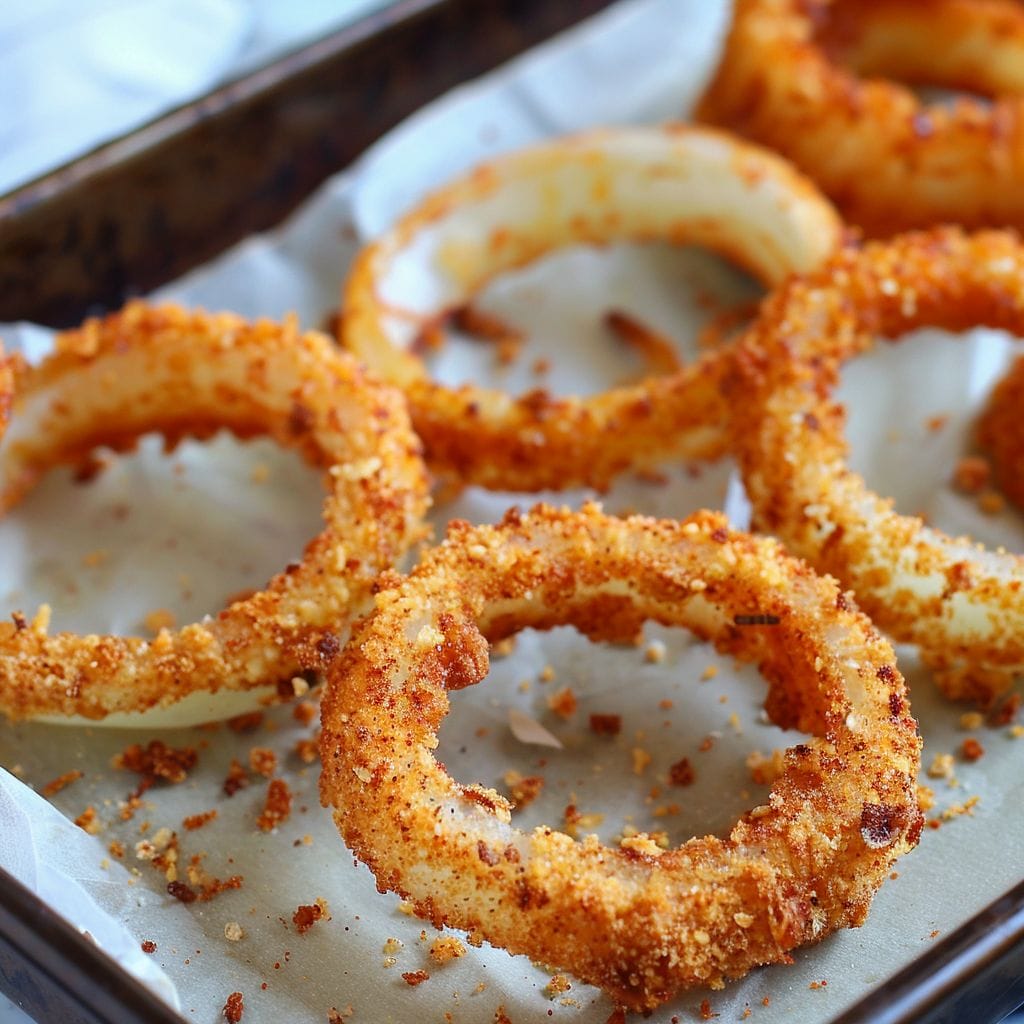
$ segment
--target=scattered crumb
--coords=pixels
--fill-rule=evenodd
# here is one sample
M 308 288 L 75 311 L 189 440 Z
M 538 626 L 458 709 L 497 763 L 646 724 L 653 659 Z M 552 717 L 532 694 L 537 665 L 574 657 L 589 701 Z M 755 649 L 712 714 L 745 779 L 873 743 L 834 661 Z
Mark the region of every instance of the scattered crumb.
M 174 748 L 155 738 L 144 748 L 139 744 L 132 744 L 112 759 L 112 766 L 118 769 L 132 771 L 142 775 L 162 779 L 173 784 L 182 783 L 187 777 L 188 772 L 197 762 L 197 753 L 194 747 Z
M 937 432 L 944 428 L 948 423 L 950 418 L 948 414 L 936 414 L 925 419 L 925 429 L 932 433 Z
M 196 901 L 198 897 L 196 892 L 187 884 L 176 880 L 168 882 L 166 887 L 168 894 L 177 900 L 183 903 L 188 904 Z
M 652 664 L 661 664 L 665 661 L 667 653 L 667 649 L 665 645 L 662 641 L 652 641 L 646 648 L 644 654 L 645 661 Z
M 499 1005 L 496 1009 L 494 1015 L 494 1024 L 513 1024 L 513 1023 L 506 1013 L 503 1005 Z
M 715 678 L 719 673 L 719 666 L 712 664 L 708 664 L 700 676 L 701 681 L 709 681 Z
M 620 715 L 614 714 L 602 714 L 596 713 L 590 715 L 589 720 L 590 728 L 592 732 L 598 735 L 603 735 L 614 736 L 620 733 L 622 726 L 622 720 Z
M 249 785 L 249 778 L 244 768 L 236 759 L 232 759 L 228 772 L 222 787 L 225 794 L 229 797 L 233 796 L 237 791 Z
M 294 750 L 297 757 L 305 764 L 311 764 L 315 763 L 319 756 L 319 733 L 317 737 L 303 739 L 297 740 Z
M 185 817 L 182 822 L 182 826 L 187 830 L 192 831 L 197 830 L 217 818 L 218 814 L 217 809 L 210 809 L 210 810 L 193 815 Z
M 959 723 L 961 728 L 967 731 L 973 731 L 978 729 L 984 724 L 984 717 L 980 712 L 972 711 L 961 715 Z
M 547 698 L 547 703 L 550 710 L 563 719 L 568 719 L 577 711 L 577 699 L 574 692 L 570 687 L 566 686 L 551 694 Z
M 974 762 L 978 760 L 983 756 L 985 752 L 984 748 L 978 740 L 972 737 L 968 737 L 963 743 L 961 749 L 962 755 L 964 759 L 970 762 Z
M 669 770 L 669 781 L 672 785 L 679 786 L 690 786 L 695 780 L 695 772 L 688 758 L 684 757 L 672 765 Z
M 326 901 L 319 897 L 312 905 L 300 905 L 292 915 L 292 921 L 298 934 L 304 934 L 310 930 L 317 921 L 324 920 L 330 920 L 330 915 L 328 911 Z
M 991 466 L 988 460 L 981 456 L 972 455 L 963 457 L 958 460 L 954 468 L 952 481 L 955 488 L 964 494 L 979 495 L 988 486 L 991 476 Z
M 241 941 L 244 937 L 245 933 L 241 925 L 236 921 L 228 921 L 224 927 L 224 936 L 228 941 L 235 942 Z
M 435 939 L 430 947 L 429 954 L 431 959 L 438 964 L 442 964 L 463 957 L 466 953 L 466 946 L 456 936 L 442 935 Z
M 597 827 L 604 821 L 604 813 L 581 813 L 573 803 L 566 806 L 563 816 L 565 826 L 564 831 L 573 838 L 577 837 L 580 829 L 592 829 Z
M 551 369 L 551 363 L 550 359 L 543 357 L 538 357 L 531 365 L 531 372 L 535 375 L 540 376 L 548 373 Z
M 711 750 L 714 744 L 714 737 L 711 735 L 707 735 L 701 742 L 698 748 L 699 752 L 707 752 Z
M 537 798 L 544 786 L 544 777 L 536 775 L 524 776 L 515 770 L 509 770 L 504 774 L 503 779 L 505 783 L 509 788 L 509 796 L 516 808 L 521 809 L 527 806 Z
M 660 700 L 658 705 L 659 709 L 667 711 L 667 710 L 671 710 L 674 706 L 674 701 L 668 698 Z
M 973 816 L 974 807 L 980 802 L 980 796 L 973 796 L 961 804 L 954 804 L 948 807 L 941 812 L 941 817 L 942 821 L 950 821 L 956 818 L 964 815 Z
M 543 990 L 548 999 L 554 999 L 559 996 L 572 989 L 571 982 L 567 976 L 559 973 L 552 976 Z
M 267 482 L 270 476 L 270 467 L 265 463 L 260 462 L 254 465 L 250 473 L 250 480 L 255 484 L 259 485 Z
M 417 971 L 403 972 L 401 976 L 410 987 L 415 987 L 428 980 L 430 976 L 428 972 L 422 969 Z
M 225 1019 L 230 1024 L 238 1024 L 242 1019 L 244 1008 L 243 995 L 239 992 L 233 992 L 228 997 L 222 1012 Z
M 340 1011 L 334 1007 L 330 1008 L 327 1014 L 328 1024 L 342 1024 L 342 1022 L 354 1014 L 354 1010 L 351 1004 L 350 1004 Z
M 272 777 L 277 768 L 277 758 L 275 753 L 272 749 L 263 747 L 252 747 L 249 752 L 249 764 L 251 771 L 268 779 Z
M 548 683 L 554 681 L 556 677 L 556 673 L 553 667 L 547 663 L 541 671 L 538 678 L 541 683 Z
M 47 783 L 42 787 L 41 794 L 45 797 L 53 796 L 65 788 L 83 777 L 83 772 L 77 769 L 73 769 L 61 775 Z
M 604 321 L 605 325 L 621 343 L 634 351 L 644 362 L 644 375 L 653 374 L 665 375 L 677 373 L 682 367 L 676 344 L 668 337 L 655 330 L 634 316 L 613 308 L 605 314 Z
M 149 940 L 145 940 L 141 942 L 140 947 L 143 952 L 147 954 L 152 954 L 156 953 L 158 948 L 156 942 Z
M 952 780 L 954 779 L 954 760 L 953 755 L 946 753 L 941 753 L 935 755 L 927 770 L 927 774 L 930 778 Z
M 88 833 L 92 835 L 96 835 L 101 832 L 104 826 L 98 817 L 97 811 L 93 805 L 89 805 L 85 809 L 79 816 L 75 818 L 74 824 L 81 828 Z
M 811 990 L 818 990 L 826 988 L 828 984 L 827 980 L 822 980 L 820 981 L 813 981 L 809 984 L 808 988 Z
M 642 775 L 653 759 L 650 754 L 644 749 L 639 747 L 632 748 L 632 769 L 634 774 L 638 775 Z
M 257 820 L 258 827 L 264 831 L 271 831 L 290 817 L 292 796 L 287 782 L 282 779 L 274 779 L 269 782 L 264 808 Z
M 702 1020 L 709 1020 L 721 1016 L 717 1013 L 713 1012 L 709 1000 L 705 999 L 700 1003 L 700 1016 Z

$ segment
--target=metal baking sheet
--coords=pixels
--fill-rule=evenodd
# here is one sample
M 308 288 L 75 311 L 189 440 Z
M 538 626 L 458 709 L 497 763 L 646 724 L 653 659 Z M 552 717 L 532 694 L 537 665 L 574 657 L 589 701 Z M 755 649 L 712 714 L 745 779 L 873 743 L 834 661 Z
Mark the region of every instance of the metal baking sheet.
M 104 824 L 95 852 L 99 864 L 116 840 L 139 875 L 121 914 L 139 939 L 156 941 L 158 960 L 177 984 L 186 1019 L 215 1020 L 229 991 L 244 992 L 248 1019 L 323 1020 L 332 1007 L 354 1019 L 491 1021 L 500 1005 L 513 1020 L 603 1021 L 612 1009 L 601 993 L 580 984 L 552 999 L 545 991 L 552 973 L 487 946 L 443 967 L 431 964 L 422 930 L 347 854 L 316 798 L 316 771 L 293 753 L 313 732 L 280 708 L 252 735 L 226 729 L 174 731 L 160 738 L 197 749 L 200 761 L 184 785 L 149 791 L 131 820 L 122 821 L 120 805 L 136 780 L 110 766 L 114 753 L 154 732 L 18 725 L 0 736 L 1 758 L 36 788 L 74 767 L 85 775 L 53 799 L 72 818 L 91 803 Z M 680 633 L 663 632 L 664 662 L 645 661 L 644 651 L 593 647 L 570 633 L 525 636 L 480 687 L 456 696 L 439 753 L 456 776 L 502 787 L 506 770 L 546 776 L 544 792 L 522 821 L 560 821 L 567 802 L 595 815 L 592 828 L 610 839 L 627 826 L 665 829 L 673 841 L 720 829 L 759 796 L 744 763 L 747 756 L 795 741 L 761 722 L 757 673 L 738 672 Z M 164 292 L 185 301 L 271 316 L 293 310 L 314 326 L 336 307 L 338 283 L 361 238 L 379 230 L 425 189 L 478 159 L 533 139 L 603 121 L 656 121 L 684 109 L 714 62 L 724 12 L 718 5 L 637 0 L 617 6 L 584 31 L 423 111 L 372 150 L 350 174 L 334 179 L 278 233 L 252 240 Z M 149 447 L 84 488 L 58 473 L 0 526 L 0 551 L 38 551 L 6 603 L 53 602 L 58 626 L 126 629 L 149 609 L 169 608 L 184 622 L 284 564 L 313 528 L 318 486 L 301 468 L 271 448 L 223 441 L 212 448 L 185 446 L 169 461 Z M 986 755 L 975 765 L 956 763 L 957 786 L 934 782 L 940 811 L 979 796 L 972 812 L 941 823 L 883 887 L 867 925 L 799 953 L 793 966 L 764 969 L 719 993 L 690 993 L 654 1014 L 653 1020 L 697 1019 L 703 999 L 723 1019 L 826 1021 L 848 1011 L 926 953 L 937 954 L 964 923 L 1013 891 L 1024 875 L 1021 771 L 1024 743 L 997 729 L 982 729 Z M 535 385 L 534 355 L 555 358 L 545 384 L 555 389 L 596 388 L 640 371 L 600 325 L 608 306 L 625 307 L 688 346 L 708 314 L 756 295 L 752 284 L 713 256 L 668 248 L 623 246 L 561 254 L 503 280 L 481 299 L 487 308 L 527 331 L 531 348 L 508 370 L 470 345 L 450 344 L 437 371 L 456 380 L 468 366 L 509 388 Z M 971 527 L 1019 548 L 1021 523 L 1012 513 L 988 521 L 947 486 L 985 386 L 1012 348 L 1008 340 L 987 334 L 956 341 L 931 332 L 860 363 L 845 377 L 855 464 L 873 485 L 951 528 Z M 666 481 L 625 480 L 603 496 L 608 510 L 674 515 L 725 502 L 731 467 L 667 467 Z M 165 895 L 166 880 L 135 852 L 160 827 L 179 831 L 184 855 L 205 854 L 203 865 L 216 875 L 243 874 L 243 888 L 185 909 Z M 292 818 L 269 836 L 254 826 L 267 783 L 256 775 L 248 788 L 228 799 L 221 786 L 232 757 L 246 763 L 252 746 L 273 748 L 295 796 Z M 907 651 L 903 661 L 926 742 L 925 759 L 958 749 L 961 709 L 942 701 Z M 434 511 L 438 532 L 452 515 L 486 522 L 536 497 L 470 492 Z M 557 753 L 517 743 L 507 725 L 512 706 L 540 720 L 564 742 Z M 668 792 L 659 778 L 683 754 L 696 763 L 698 782 L 683 793 Z M 611 743 L 587 732 L 589 711 L 623 713 L 624 732 Z M 332 917 L 297 935 L 291 914 L 320 897 Z M 547 696 L 567 685 L 577 696 L 579 710 L 565 721 L 550 710 Z M 215 807 L 219 818 L 194 834 L 181 828 L 184 817 Z M 410 989 L 401 973 L 428 969 L 430 981 Z M 134 588 L 130 607 L 118 595 L 125 580 Z M 947 419 L 939 432 L 925 425 L 938 414 Z M 244 933 L 238 942 L 224 936 L 233 923 Z M 996 1018 L 993 1004 L 971 1019 Z M 270 498 L 284 507 L 267 516 Z

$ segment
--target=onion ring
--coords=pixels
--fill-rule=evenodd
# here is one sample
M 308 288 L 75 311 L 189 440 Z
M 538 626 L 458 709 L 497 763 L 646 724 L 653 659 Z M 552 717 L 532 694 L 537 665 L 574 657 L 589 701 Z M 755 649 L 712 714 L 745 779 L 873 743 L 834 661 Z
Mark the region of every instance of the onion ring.
M 955 229 L 937 229 L 841 252 L 818 272 L 790 282 L 768 299 L 737 349 L 734 399 L 744 411 L 735 425 L 735 450 L 754 510 L 754 526 L 777 535 L 792 551 L 852 589 L 864 610 L 896 640 L 917 643 L 949 697 L 989 702 L 1009 684 L 1012 672 L 1024 663 L 1024 560 L 1008 553 L 987 551 L 967 538 L 951 538 L 914 517 L 896 514 L 890 501 L 877 496 L 845 464 L 844 409 L 830 397 L 843 362 L 873 346 L 876 335 L 896 339 L 916 327 L 937 326 L 953 331 L 984 325 L 1024 335 L 1024 248 L 1015 235 L 993 231 L 967 235 Z
M 1024 227 L 1024 103 L 1024 8 L 1009 0 L 738 0 L 721 65 L 695 113 L 698 119 L 728 128 L 784 154 L 821 186 L 849 221 L 878 237 L 952 221 L 967 227 Z M 992 103 L 963 96 L 951 104 L 924 103 L 903 82 L 965 89 L 991 97 Z
M 321 795 L 347 844 L 373 871 L 381 888 L 397 891 L 437 926 L 450 925 L 603 987 L 620 1007 L 650 1009 L 686 986 L 722 984 L 759 964 L 786 960 L 789 949 L 863 921 L 874 893 L 899 855 L 916 845 L 922 822 L 915 795 L 920 743 L 891 648 L 836 587 L 782 551 L 777 541 L 732 532 L 721 514 L 701 513 L 682 523 L 638 517 L 617 520 L 590 504 L 579 513 L 539 506 L 526 516 L 513 509 L 498 527 L 451 523 L 448 537 L 406 579 L 385 573 L 375 612 L 356 626 L 346 652 L 327 667 L 323 710 Z M 509 805 L 496 791 L 455 783 L 433 756 L 438 726 L 449 708 L 447 692 L 479 682 L 488 672 L 488 644 L 526 627 L 545 629 L 569 623 L 594 640 L 632 638 L 645 620 L 687 627 L 732 655 L 758 663 L 770 686 L 766 706 L 774 722 L 815 736 L 790 750 L 767 804 L 744 814 L 727 839 L 696 838 L 667 853 L 642 839 L 609 849 L 593 835 L 580 842 L 546 827 L 526 835 L 509 824 Z
M 990 455 L 994 478 L 1004 494 L 1020 508 L 1024 509 L 1024 424 L 1021 417 L 1021 410 L 1024 406 L 1024 357 L 1019 357 L 1013 363 L 1005 375 L 996 385 L 976 426 L 977 443 Z
M 541 390 L 518 397 L 469 385 L 451 389 L 431 381 L 423 362 L 408 348 L 423 329 L 447 311 L 462 305 L 496 275 L 569 245 L 658 240 L 706 245 L 735 260 L 769 286 L 817 264 L 839 244 L 842 228 L 834 212 L 809 183 L 777 157 L 713 131 L 673 126 L 606 130 L 559 140 L 498 158 L 434 193 L 358 256 L 343 294 L 342 342 L 380 376 L 407 392 L 415 428 L 424 441 L 430 467 L 491 489 L 534 490 L 589 485 L 603 488 L 624 469 L 650 468 L 669 457 L 715 458 L 725 454 L 727 408 L 717 388 L 725 361 L 711 353 L 680 372 L 586 398 L 556 398 Z M 414 308 L 409 305 L 410 284 L 419 294 Z
M 76 715 L 91 719 L 167 707 L 191 694 L 273 687 L 300 672 L 297 648 L 327 640 L 330 644 L 367 599 L 379 572 L 392 565 L 422 533 L 420 523 L 428 503 L 425 470 L 399 393 L 374 383 L 324 335 L 299 333 L 296 324 L 248 323 L 233 314 L 188 313 L 174 306 L 150 307 L 137 301 L 118 313 L 57 337 L 55 352 L 37 367 L 17 366 L 0 398 L 0 412 L 12 403 L 14 411 L 0 454 L 0 512 L 8 510 L 52 466 L 83 460 L 99 445 L 127 451 L 144 432 L 159 432 L 170 446 L 187 436 L 206 438 L 223 427 L 242 438 L 266 434 L 326 471 L 325 528 L 307 547 L 302 560 L 271 580 L 264 590 L 221 611 L 215 618 L 174 631 L 161 630 L 155 639 L 63 633 L 48 635 L 44 621 L 29 624 L 19 613 L 0 625 L 0 711 L 12 718 Z M 201 720 L 210 717 L 212 704 L 202 707 Z

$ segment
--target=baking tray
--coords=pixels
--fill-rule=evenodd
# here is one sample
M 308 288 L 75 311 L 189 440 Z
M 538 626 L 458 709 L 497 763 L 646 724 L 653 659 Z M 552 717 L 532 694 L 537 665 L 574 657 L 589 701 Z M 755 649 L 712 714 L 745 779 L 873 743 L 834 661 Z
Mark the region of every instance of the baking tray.
M 600 7 L 605 3 L 477 2 L 462 0 L 423 0 L 395 5 L 174 112 L 0 200 L 0 319 L 28 319 L 58 327 L 74 323 L 90 312 L 118 307 L 127 296 L 150 290 L 215 255 L 239 239 L 276 223 L 330 173 L 350 163 L 367 145 L 428 100 L 461 81 L 477 75 Z M 39 1020 L 156 1021 L 179 1019 L 8 876 L 0 876 L 0 986 Z M 1024 888 L 1021 884 L 843 1014 L 836 1021 L 996 1021 L 1024 998 Z

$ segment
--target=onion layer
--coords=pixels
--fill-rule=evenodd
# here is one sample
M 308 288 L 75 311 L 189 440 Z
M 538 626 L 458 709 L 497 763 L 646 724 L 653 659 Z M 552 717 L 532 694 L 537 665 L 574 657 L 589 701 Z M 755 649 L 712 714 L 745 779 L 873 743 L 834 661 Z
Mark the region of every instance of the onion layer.
M 951 221 L 970 227 L 1024 227 L 1024 195 L 1018 185 L 1024 177 L 1024 8 L 1010 0 L 738 0 L 719 71 L 697 109 L 697 118 L 736 131 L 787 156 L 834 200 L 846 218 L 874 237 Z M 964 95 L 950 104 L 922 102 L 909 86 L 915 84 L 968 90 L 992 98 L 990 102 Z
M 861 924 L 874 893 L 898 856 L 915 845 L 922 826 L 915 794 L 920 745 L 891 648 L 832 582 L 786 555 L 776 541 L 732 532 L 721 514 L 701 513 L 684 522 L 605 517 L 595 505 L 576 513 L 539 506 L 526 516 L 512 510 L 498 527 L 452 523 L 448 537 L 409 577 L 385 576 L 374 614 L 361 621 L 344 653 L 328 666 L 323 709 L 321 794 L 347 843 L 372 869 L 381 888 L 399 892 L 437 926 L 450 925 L 603 987 L 620 1006 L 651 1008 L 686 986 L 721 984 L 837 928 Z M 526 627 L 545 629 L 569 623 L 596 641 L 633 638 L 644 620 L 687 627 L 736 657 L 757 663 L 770 686 L 765 708 L 774 722 L 814 736 L 789 750 L 768 802 L 744 815 L 727 838 L 695 838 L 667 852 L 642 835 L 612 849 L 591 836 L 580 842 L 547 827 L 525 834 L 510 825 L 509 804 L 493 790 L 455 782 L 433 756 L 450 691 L 480 682 L 488 671 L 488 644 Z
M 737 350 L 734 400 L 744 411 L 735 424 L 735 447 L 754 512 L 754 526 L 777 535 L 795 553 L 852 588 L 865 611 L 897 640 L 918 644 L 951 697 L 990 701 L 1009 684 L 1012 671 L 1024 665 L 1024 560 L 1003 551 L 989 552 L 966 537 L 953 538 L 893 509 L 891 501 L 877 496 L 845 465 L 844 410 L 832 397 L 843 362 L 872 347 L 877 335 L 895 339 L 919 326 L 935 326 L 954 331 L 985 325 L 1024 335 L 1024 249 L 1015 235 L 996 232 L 968 235 L 954 229 L 938 229 L 842 252 L 817 273 L 790 282 L 768 300 Z
M 741 264 L 769 286 L 816 265 L 839 244 L 842 228 L 834 212 L 807 181 L 776 156 L 713 131 L 676 126 L 606 130 L 560 140 L 498 158 L 433 194 L 359 256 L 344 290 L 342 341 L 379 375 L 408 393 L 415 430 L 423 437 L 431 467 L 492 489 L 536 490 L 588 485 L 604 487 L 623 470 L 650 467 L 670 457 L 713 458 L 724 454 L 727 411 L 719 387 L 725 361 L 717 352 L 677 372 L 587 398 L 555 397 L 538 390 L 518 398 L 470 385 L 452 389 L 431 381 L 423 362 L 408 348 L 428 324 L 467 301 L 494 276 L 569 245 L 658 240 L 706 245 Z
M 248 323 L 233 314 L 211 315 L 133 302 L 121 312 L 57 337 L 55 353 L 35 368 L 8 360 L 7 388 L 0 391 L 0 413 L 12 409 L 0 454 L 0 510 L 8 510 L 50 467 L 87 458 L 97 446 L 128 450 L 144 432 L 159 432 L 171 446 L 185 436 L 204 438 L 223 428 L 243 437 L 266 434 L 326 471 L 325 529 L 307 546 L 302 560 L 271 580 L 263 591 L 229 606 L 213 619 L 172 631 L 164 629 L 151 641 L 129 637 L 47 633 L 45 615 L 28 622 L 20 613 L 0 626 L 0 711 L 13 718 L 75 715 L 97 720 L 114 713 L 166 708 L 196 692 L 236 691 L 286 682 L 300 670 L 297 650 L 332 642 L 365 603 L 379 572 L 393 564 L 421 534 L 427 487 L 418 442 L 410 429 L 401 394 L 370 381 L 356 363 L 320 334 L 300 334 L 294 324 Z

